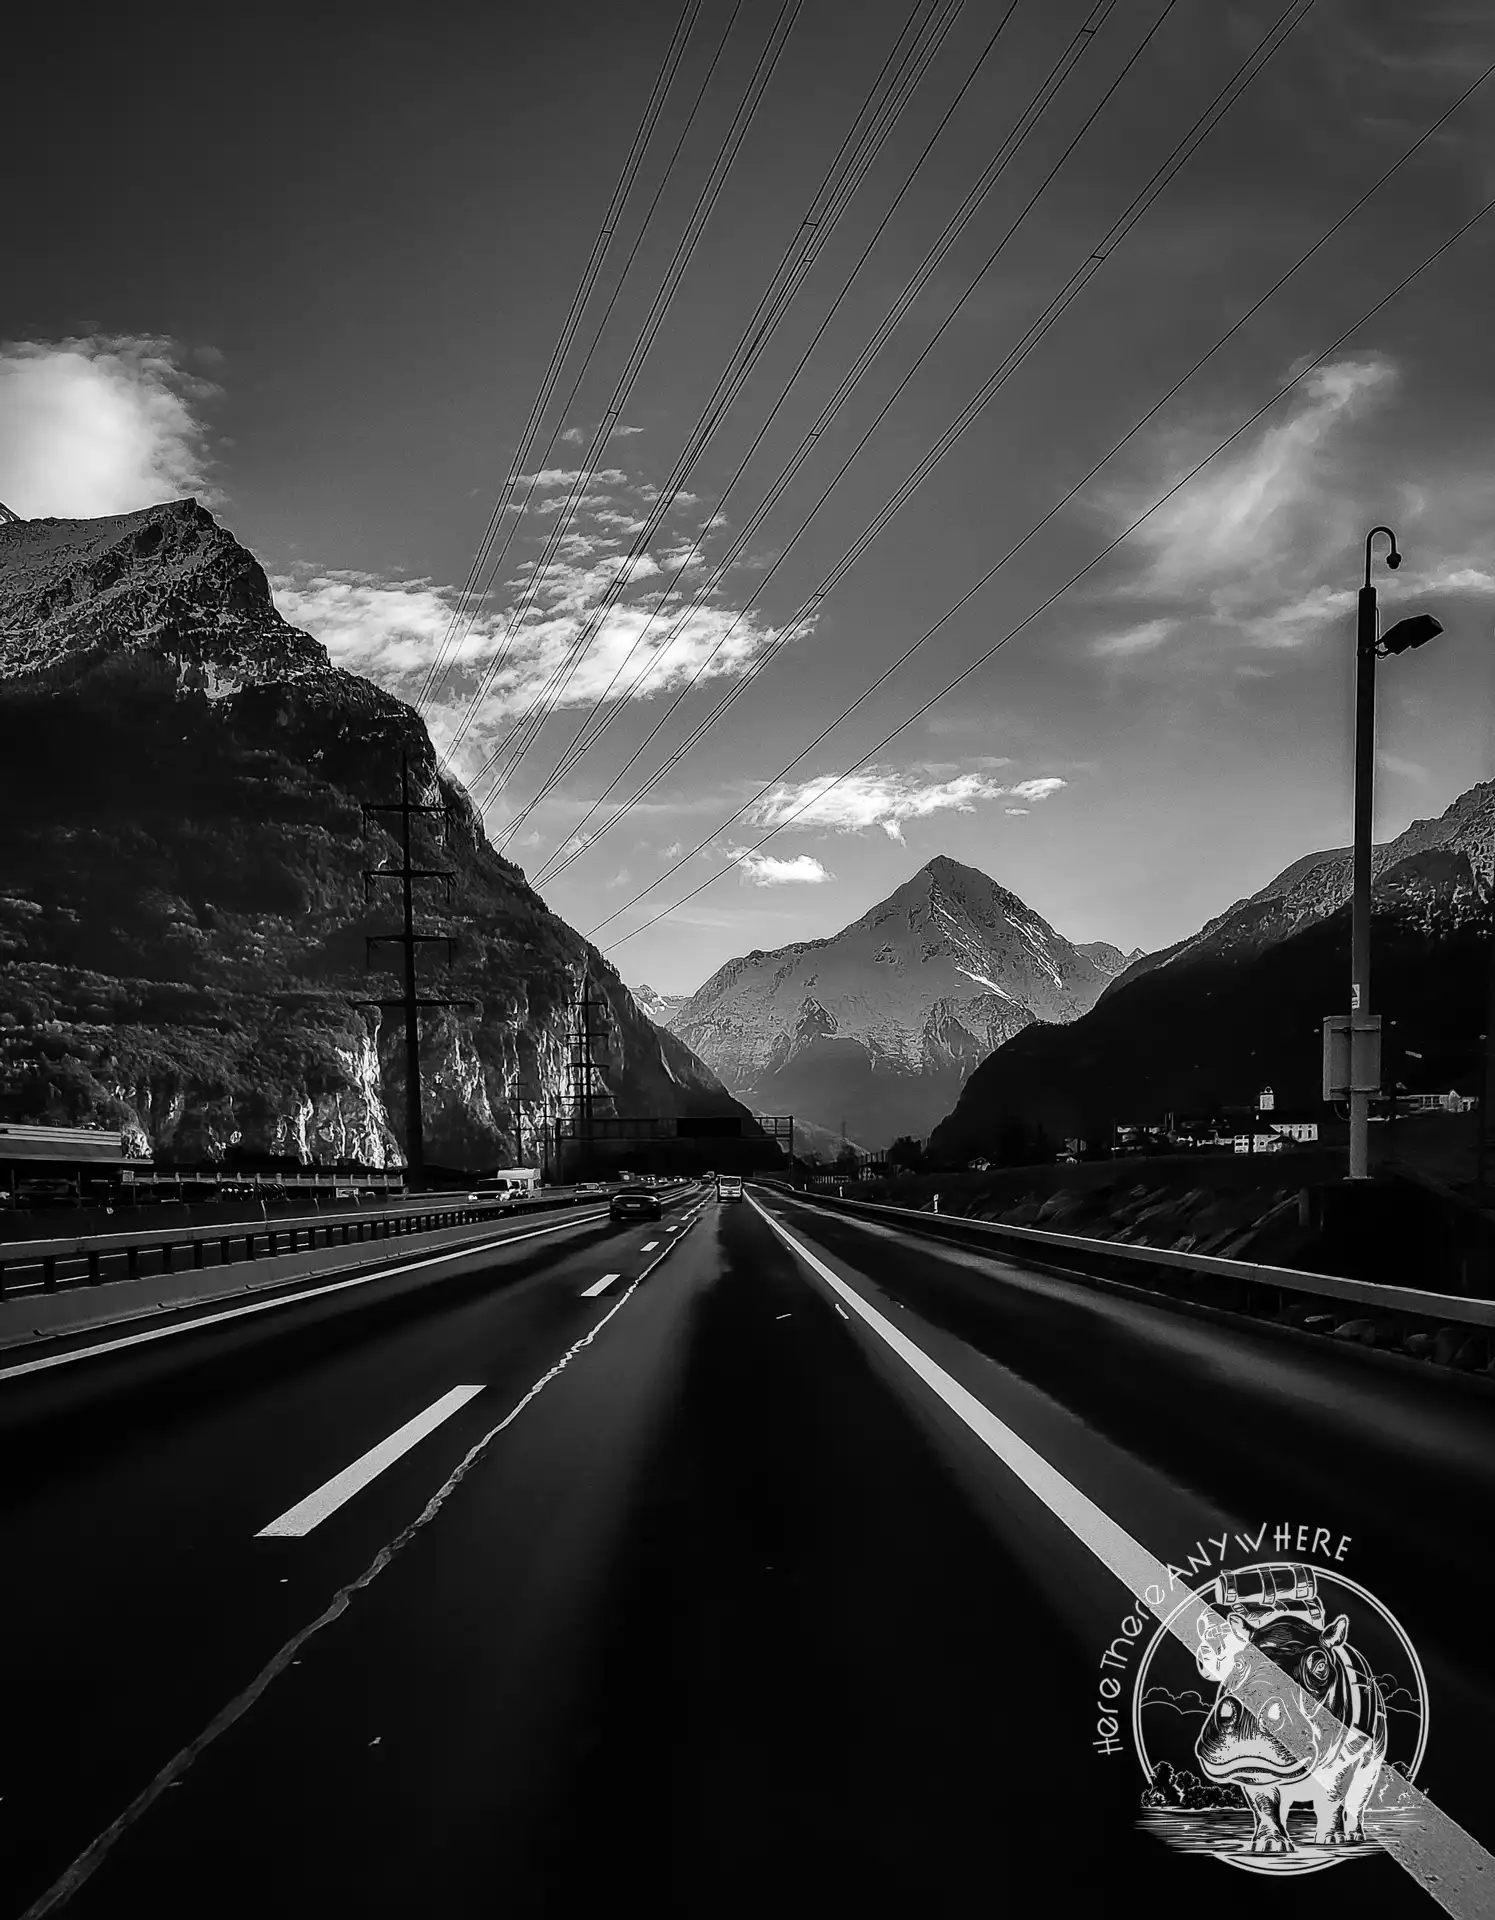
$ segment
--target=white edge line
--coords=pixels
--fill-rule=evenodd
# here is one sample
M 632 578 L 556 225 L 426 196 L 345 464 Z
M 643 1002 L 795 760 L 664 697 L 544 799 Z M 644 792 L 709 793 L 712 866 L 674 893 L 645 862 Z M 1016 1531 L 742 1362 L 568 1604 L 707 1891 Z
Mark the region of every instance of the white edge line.
M 484 1389 L 482 1384 L 457 1386 L 259 1531 L 254 1538 L 302 1538 Z
M 1223 1636 L 1226 1624 L 1208 1603 L 1177 1578 L 1180 1571 L 1156 1559 L 1005 1423 L 894 1326 L 771 1215 L 752 1195 L 746 1197 L 767 1224 L 909 1367 L 1127 1589 L 1137 1607 L 1152 1613 L 1194 1658 L 1199 1642 L 1195 1621 L 1202 1616 Z M 1399 1806 L 1417 1815 L 1409 1826 L 1383 1825 L 1375 1836 L 1386 1852 L 1456 1920 L 1482 1920 L 1489 1915 L 1495 1862 L 1478 1841 L 1409 1783 L 1399 1779 Z M 1290 1688 L 1290 1678 L 1263 1661 L 1267 1677 Z
M 490 1240 L 480 1240 L 448 1252 L 379 1269 L 371 1273 L 223 1311 L 62 1354 L 45 1356 L 0 1371 L 0 1382 L 191 1331 L 198 1331 L 244 1316 L 292 1305 L 474 1254 L 482 1253 L 568 1228 L 594 1216 L 579 1214 L 554 1224 Z M 265 1283 L 269 1287 L 295 1283 L 293 1278 Z M 191 1307 L 190 1300 L 178 1304 Z

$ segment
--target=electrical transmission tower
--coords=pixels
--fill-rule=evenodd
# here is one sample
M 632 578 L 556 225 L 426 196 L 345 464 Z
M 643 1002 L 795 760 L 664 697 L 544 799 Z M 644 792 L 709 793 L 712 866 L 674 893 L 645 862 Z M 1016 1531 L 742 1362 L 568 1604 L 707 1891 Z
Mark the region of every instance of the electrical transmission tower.
M 365 831 L 370 814 L 396 814 L 400 816 L 401 865 L 363 870 L 366 902 L 371 880 L 400 879 L 403 893 L 403 930 L 366 936 L 366 964 L 375 946 L 388 942 L 403 945 L 404 991 L 399 997 L 356 1001 L 360 1006 L 399 1007 L 404 1011 L 406 1066 L 406 1141 L 407 1185 L 416 1192 L 424 1187 L 424 1151 L 420 1064 L 419 1008 L 469 1006 L 472 1000 L 422 996 L 417 993 L 416 948 L 423 944 L 445 944 L 449 963 L 455 944 L 452 936 L 415 932 L 413 884 L 417 879 L 440 879 L 446 883 L 449 903 L 454 876 L 450 870 L 419 867 L 412 865 L 411 820 L 415 814 L 448 816 L 452 810 L 447 804 L 422 804 L 411 801 L 408 755 L 401 755 L 401 801 L 397 804 L 364 804 Z
M 605 1033 L 594 1024 L 593 1015 L 605 1010 L 606 1002 L 590 995 L 589 983 L 584 983 L 583 996 L 577 1007 L 577 1023 L 570 1035 L 571 1046 L 570 1067 L 572 1090 L 573 1122 L 577 1136 L 582 1143 L 583 1156 L 590 1162 L 598 1091 L 596 1077 L 604 1063 L 598 1058 L 599 1053 L 605 1053 L 607 1042 Z

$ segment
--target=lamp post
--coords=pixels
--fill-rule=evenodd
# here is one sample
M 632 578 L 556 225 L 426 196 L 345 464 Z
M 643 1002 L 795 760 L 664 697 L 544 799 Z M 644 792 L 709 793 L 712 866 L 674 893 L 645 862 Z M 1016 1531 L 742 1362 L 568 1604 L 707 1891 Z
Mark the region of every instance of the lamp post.
M 1374 756 L 1375 664 L 1377 655 L 1392 655 L 1420 646 L 1444 629 L 1429 615 L 1414 616 L 1399 623 L 1377 643 L 1377 594 L 1371 580 L 1372 545 L 1377 534 L 1385 534 L 1390 543 L 1385 563 L 1394 570 L 1402 563 L 1395 536 L 1389 527 L 1377 526 L 1366 536 L 1364 583 L 1359 593 L 1357 614 L 1351 995 L 1350 1002 L 1350 1129 L 1349 1180 L 1368 1180 L 1368 1125 L 1373 1080 L 1379 1081 L 1379 1050 L 1361 1047 L 1362 1036 L 1374 1043 L 1377 1031 L 1369 1018 L 1370 974 L 1371 879 Z

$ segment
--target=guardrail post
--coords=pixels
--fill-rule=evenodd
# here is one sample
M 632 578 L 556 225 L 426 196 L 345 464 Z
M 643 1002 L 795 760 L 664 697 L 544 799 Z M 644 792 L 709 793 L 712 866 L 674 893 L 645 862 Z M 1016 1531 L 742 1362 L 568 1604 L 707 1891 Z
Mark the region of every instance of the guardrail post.
M 225 1266 L 231 1263 L 231 1242 L 229 1236 L 222 1236 L 220 1240 L 220 1263 Z
M 257 1257 L 255 1242 L 255 1236 L 251 1233 L 245 1233 L 245 1260 L 251 1260 Z
M 194 1238 L 191 1244 L 194 1270 L 204 1267 L 204 1255 L 203 1242 L 199 1239 Z
M 161 1272 L 170 1273 L 173 1269 L 173 1249 L 171 1243 L 162 1243 L 160 1248 L 161 1260 Z
M 0 1301 L 6 1297 L 5 1266 L 3 1261 L 0 1261 Z
M 49 1293 L 57 1291 L 56 1266 L 56 1257 L 49 1255 L 44 1257 L 42 1264 L 43 1268 L 43 1289 Z
M 91 1251 L 88 1256 L 88 1283 L 92 1285 L 101 1284 L 100 1253 L 96 1249 Z
M 132 1245 L 126 1251 L 126 1263 L 128 1276 L 132 1278 L 138 1276 L 138 1264 L 139 1250 L 137 1246 Z

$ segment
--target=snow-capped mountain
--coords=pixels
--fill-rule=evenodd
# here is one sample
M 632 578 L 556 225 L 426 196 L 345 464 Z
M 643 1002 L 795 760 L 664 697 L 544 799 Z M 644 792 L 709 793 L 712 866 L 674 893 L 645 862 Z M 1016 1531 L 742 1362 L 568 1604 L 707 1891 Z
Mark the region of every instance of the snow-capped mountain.
M 968 1074 L 989 1052 L 1035 1021 L 1064 1023 L 1083 1015 L 1129 959 L 1114 947 L 1095 942 L 1099 958 L 1071 944 L 1013 894 L 978 871 L 939 856 L 852 925 L 830 938 L 747 955 L 726 964 L 674 1014 L 669 1027 L 742 1099 L 760 1113 L 789 1113 L 871 1149 L 901 1134 L 923 1135 L 952 1107 Z
M 657 1025 L 669 1027 L 674 1016 L 685 1003 L 688 995 L 662 995 L 647 983 L 630 989 L 637 1006 Z

